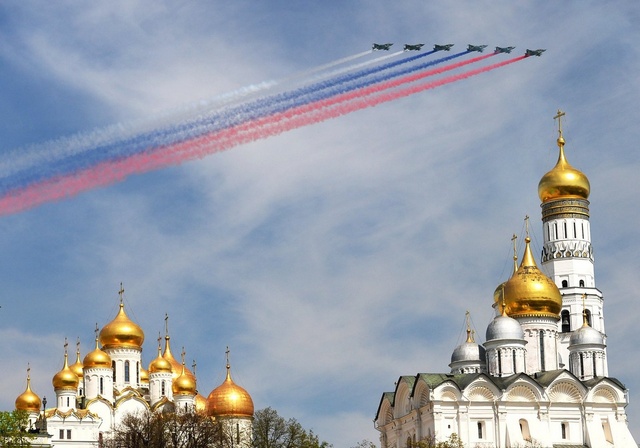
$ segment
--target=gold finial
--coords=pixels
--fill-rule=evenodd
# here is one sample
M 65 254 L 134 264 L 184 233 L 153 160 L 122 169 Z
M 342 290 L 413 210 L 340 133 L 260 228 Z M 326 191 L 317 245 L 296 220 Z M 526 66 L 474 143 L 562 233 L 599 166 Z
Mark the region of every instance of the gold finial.
M 226 348 L 226 353 L 225 351 L 226 357 L 226 367 L 228 371 L 230 368 L 230 364 L 229 357 L 230 351 L 228 345 Z
M 466 342 L 474 342 L 473 337 L 473 333 L 470 326 L 470 312 L 467 310 L 465 314 L 466 322 L 467 330 L 466 328 L 467 337 Z
M 168 313 L 165 313 L 165 319 L 164 317 L 165 323 L 165 337 L 167 338 L 169 337 L 168 326 Z
M 118 292 L 120 300 L 120 303 L 123 304 L 123 295 L 125 291 L 123 287 L 123 283 L 121 281 L 120 284 L 120 290 Z
M 186 352 L 184 346 L 182 348 L 181 355 L 182 363 L 184 367 L 185 361 Z
M 524 221 L 525 221 L 526 238 L 529 238 L 529 219 L 530 219 L 528 215 L 525 215 Z
M 565 142 L 563 138 L 562 131 L 562 117 L 565 116 L 565 112 L 564 112 L 559 109 L 555 117 L 554 115 L 554 120 L 558 119 L 558 133 L 559 135 L 557 141 L 559 146 L 563 146 Z
M 501 286 L 502 306 L 501 315 L 503 316 L 507 316 L 506 311 L 506 301 L 504 293 L 504 282 Z

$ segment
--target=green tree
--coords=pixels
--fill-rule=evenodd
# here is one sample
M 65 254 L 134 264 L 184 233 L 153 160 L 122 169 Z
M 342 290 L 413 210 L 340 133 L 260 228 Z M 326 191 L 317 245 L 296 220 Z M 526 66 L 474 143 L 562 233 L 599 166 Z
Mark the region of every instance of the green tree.
M 366 439 L 363 439 L 363 440 L 359 442 L 354 446 L 351 448 L 377 448 L 375 444 L 375 443 L 372 442 Z
M 410 445 L 413 448 L 464 448 L 464 445 L 460 439 L 457 434 L 453 433 L 448 440 L 437 442 L 434 437 L 428 437 Z
M 21 447 L 27 447 L 31 446 L 30 441 L 36 436 L 28 432 L 29 426 L 28 414 L 24 411 L 16 410 L 10 412 L 4 411 L 0 412 L 0 447 L 6 448 Z
M 300 423 L 293 418 L 286 420 L 282 417 L 273 409 L 269 407 L 255 412 L 253 426 L 253 448 L 330 448 L 333 446 L 322 440 L 312 431 L 305 430 Z

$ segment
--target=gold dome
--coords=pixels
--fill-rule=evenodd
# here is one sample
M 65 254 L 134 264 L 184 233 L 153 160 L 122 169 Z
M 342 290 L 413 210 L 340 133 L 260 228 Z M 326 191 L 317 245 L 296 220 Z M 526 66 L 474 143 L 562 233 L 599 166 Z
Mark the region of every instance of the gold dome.
M 76 359 L 75 363 L 70 366 L 70 369 L 75 373 L 79 380 L 83 380 L 83 363 L 81 362 L 80 355 L 79 344 L 78 347 L 76 351 Z
M 149 384 L 149 372 L 141 366 L 140 371 L 140 383 L 143 384 Z
M 173 395 L 181 395 L 196 396 L 196 382 L 194 376 L 188 374 L 183 363 L 182 366 L 181 373 L 176 380 L 172 381 L 172 387 Z
M 252 399 L 247 391 L 233 382 L 230 372 L 230 365 L 227 363 L 227 372 L 225 381 L 211 392 L 207 399 L 207 415 L 217 417 L 253 417 L 254 407 Z
M 52 382 L 54 390 L 67 389 L 71 389 L 76 390 L 79 384 L 79 380 L 76 374 L 69 368 L 68 363 L 68 356 L 65 351 L 64 364 L 62 370 L 57 373 L 53 376 Z
M 530 238 L 526 237 L 525 241 L 526 245 L 525 250 L 521 264 L 510 279 L 496 289 L 494 299 L 498 305 L 504 304 L 506 308 L 506 314 L 510 317 L 522 317 L 529 316 L 559 318 L 559 314 L 562 308 L 562 297 L 555 283 L 539 270 L 530 249 Z
M 179 362 L 173 357 L 170 346 L 170 338 L 167 334 L 165 337 L 165 349 L 163 354 L 163 358 L 169 362 L 171 366 L 172 376 L 172 380 L 175 381 L 181 375 L 183 364 Z M 195 380 L 195 377 L 191 371 L 187 368 L 185 368 L 186 374 L 190 376 Z
M 30 381 L 30 376 L 28 372 L 27 379 L 27 385 L 25 391 L 15 399 L 15 406 L 16 410 L 20 410 L 25 411 L 31 413 L 39 413 L 41 405 L 41 401 L 40 397 L 31 390 Z
M 564 152 L 564 141 L 561 131 L 557 141 L 559 149 L 559 157 L 555 167 L 544 175 L 540 181 L 538 187 L 538 192 L 540 200 L 544 203 L 554 199 L 565 198 L 569 198 L 588 199 L 590 192 L 590 184 L 586 175 L 580 171 L 571 166 L 566 159 Z
M 168 373 L 172 372 L 172 366 L 170 362 L 163 357 L 161 353 L 161 348 L 158 344 L 158 355 L 149 365 L 149 373 L 153 373 L 164 372 Z
M 124 305 L 121 299 L 119 313 L 111 322 L 104 326 L 100 332 L 100 343 L 103 348 L 136 348 L 141 349 L 144 339 L 144 333 L 140 327 L 128 318 L 124 310 Z
M 98 339 L 96 336 L 95 343 L 95 349 L 91 352 L 86 355 L 83 361 L 84 368 L 112 368 L 112 361 L 109 355 L 99 348 L 98 343 Z
M 202 395 L 196 391 L 195 402 L 195 409 L 197 413 L 206 413 L 207 405 L 207 399 Z

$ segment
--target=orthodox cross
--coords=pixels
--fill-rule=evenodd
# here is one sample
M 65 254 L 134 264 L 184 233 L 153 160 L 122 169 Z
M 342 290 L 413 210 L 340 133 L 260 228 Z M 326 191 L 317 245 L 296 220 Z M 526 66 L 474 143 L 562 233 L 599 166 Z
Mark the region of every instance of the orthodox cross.
M 559 135 L 562 136 L 562 124 L 561 120 L 564 115 L 565 117 L 565 112 L 562 112 L 559 108 L 557 114 L 557 115 L 553 117 L 555 121 L 557 118 L 558 122 L 558 127 Z
M 118 292 L 120 298 L 120 302 L 123 303 L 123 294 L 125 291 L 123 287 L 123 283 L 121 281 L 120 284 L 120 290 Z

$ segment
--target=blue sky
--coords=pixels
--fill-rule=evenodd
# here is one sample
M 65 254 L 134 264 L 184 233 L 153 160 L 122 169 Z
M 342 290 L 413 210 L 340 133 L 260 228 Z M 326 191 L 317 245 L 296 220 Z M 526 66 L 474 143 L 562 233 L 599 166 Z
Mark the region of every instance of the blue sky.
M 30 361 L 34 391 L 53 399 L 51 378 L 62 367 L 64 338 L 81 339 L 82 357 L 92 348 L 94 324 L 104 325 L 117 314 L 119 282 L 124 282 L 126 311 L 146 332 L 143 359 L 149 363 L 167 312 L 174 353 L 184 346 L 189 360 L 196 358 L 199 389 L 205 396 L 224 379 L 224 348 L 230 345 L 234 378 L 252 394 L 257 410 L 270 405 L 286 417 L 294 417 L 337 447 L 350 447 L 363 438 L 378 440 L 372 423 L 382 392 L 393 390 L 396 377 L 421 372 L 447 372 L 452 350 L 462 341 L 465 310 L 469 310 L 481 341 L 492 314 L 492 290 L 511 273 L 511 234 L 522 234 L 524 215 L 531 216 L 534 247 L 538 253 L 542 242 L 537 182 L 557 161 L 555 113 L 559 107 L 567 112 L 564 124 L 567 156 L 592 181 L 591 216 L 597 285 L 604 293 L 610 374 L 630 388 L 629 422 L 633 435 L 640 440 L 640 378 L 637 372 L 638 261 L 638 198 L 640 95 L 640 9 L 636 2 L 472 2 L 322 2 L 258 1 L 207 2 L 121 1 L 87 3 L 13 1 L 0 4 L 0 152 L 10 151 L 116 123 L 131 123 L 245 86 L 288 76 L 370 48 L 372 42 L 481 44 L 547 49 L 546 53 L 493 72 L 181 165 L 129 178 L 123 182 L 0 219 L 0 354 L 6 367 L 0 390 L 0 409 L 11 409 L 16 396 L 24 390 L 25 368 Z

